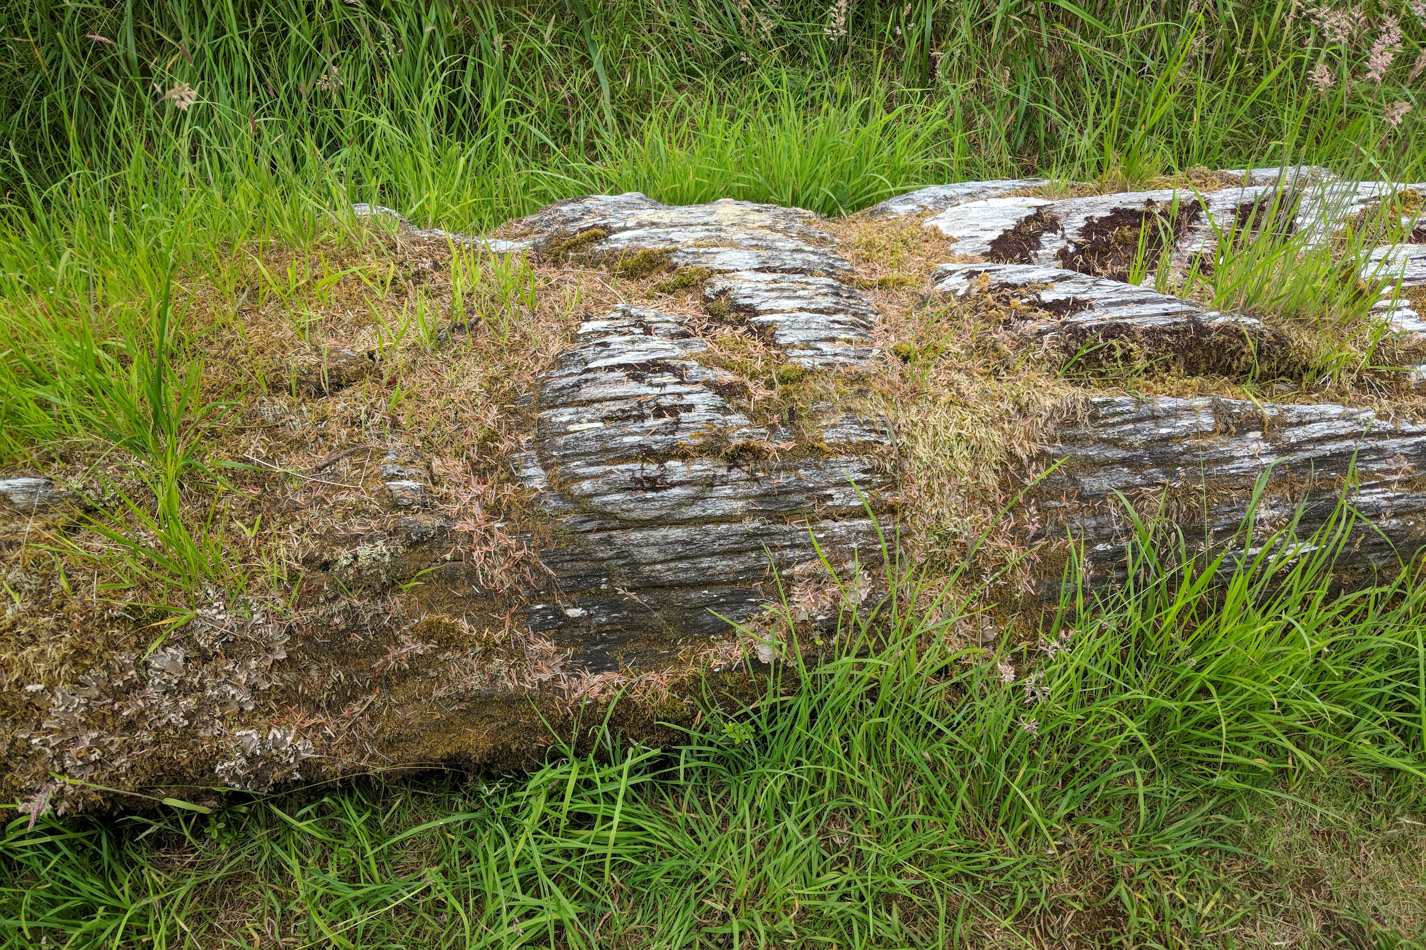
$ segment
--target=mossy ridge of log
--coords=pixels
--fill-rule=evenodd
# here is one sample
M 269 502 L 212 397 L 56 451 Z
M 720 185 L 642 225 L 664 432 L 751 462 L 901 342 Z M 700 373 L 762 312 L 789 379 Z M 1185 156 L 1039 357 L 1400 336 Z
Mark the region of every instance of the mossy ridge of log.
M 1291 339 L 1244 314 L 1211 310 L 1191 300 L 1161 294 L 1143 287 L 1065 269 L 1029 264 L 985 264 L 961 263 L 944 265 L 935 273 L 937 290 L 994 311 L 1003 329 L 1043 348 L 1053 347 L 1064 362 L 1074 361 L 1081 370 L 1114 359 L 1190 375 L 1217 374 L 1237 378 L 1253 370 L 1268 375 L 1294 371 L 1297 359 Z
M 864 212 L 868 217 L 875 218 L 941 212 L 953 206 L 976 200 L 1000 197 L 1018 191 L 1028 191 L 1048 185 L 1047 179 L 1030 179 L 986 180 L 944 184 L 924 188 L 888 199 Z
M 400 234 L 409 238 L 448 241 L 457 245 L 476 247 L 497 254 L 519 253 L 528 247 L 528 241 L 508 240 L 468 235 L 437 228 L 418 228 L 398 211 L 384 206 L 365 203 L 357 203 L 352 206 L 353 213 L 357 218 L 370 217 L 393 219 Z
M 725 199 L 698 206 L 666 206 L 636 192 L 615 196 L 592 196 L 559 202 L 509 226 L 513 233 L 527 236 L 535 253 L 591 264 L 614 263 L 622 257 L 644 250 L 667 250 L 671 264 L 681 267 L 704 267 L 716 272 L 757 271 L 837 276 L 851 271 L 848 262 L 834 251 L 832 236 L 817 225 L 817 216 L 810 211 Z

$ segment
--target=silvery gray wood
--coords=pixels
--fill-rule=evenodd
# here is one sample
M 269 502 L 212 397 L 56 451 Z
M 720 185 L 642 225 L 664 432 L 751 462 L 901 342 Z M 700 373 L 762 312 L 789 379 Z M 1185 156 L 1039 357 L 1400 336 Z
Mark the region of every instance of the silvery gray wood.
M 1343 494 L 1359 520 L 1345 548 L 1339 567 L 1389 571 L 1414 555 L 1426 540 L 1426 495 L 1418 485 L 1426 463 L 1426 423 L 1387 419 L 1370 410 L 1334 404 L 1263 404 L 1211 397 L 1138 399 L 1124 395 L 1095 398 L 1081 422 L 1061 428 L 1043 460 L 1053 469 L 1037 484 L 1036 493 L 1055 530 L 1065 531 L 1083 545 L 1087 568 L 1097 586 L 1124 578 L 1127 542 L 1134 533 L 1121 500 L 1128 499 L 1143 516 L 1163 515 L 1179 525 L 1191 543 L 1223 543 L 1239 531 L 1258 480 L 1267 479 L 1253 538 L 1236 546 L 1250 551 L 1296 517 L 1298 536 L 1308 536 L 1331 519 Z

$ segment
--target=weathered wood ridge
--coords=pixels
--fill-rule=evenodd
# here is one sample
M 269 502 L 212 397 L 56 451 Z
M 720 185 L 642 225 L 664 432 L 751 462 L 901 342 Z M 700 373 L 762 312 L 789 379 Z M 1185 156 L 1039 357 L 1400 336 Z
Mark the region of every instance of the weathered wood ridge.
M 335 531 L 336 542 L 307 565 L 317 593 L 298 606 L 326 622 L 313 639 L 292 638 L 269 612 L 213 601 L 149 655 L 95 656 L 91 668 L 38 682 L 0 682 L 0 790 L 31 807 L 126 807 L 146 800 L 101 789 L 157 794 L 188 785 L 262 789 L 382 767 L 517 764 L 533 760 L 588 702 L 606 703 L 620 686 L 632 690 L 616 728 L 648 737 L 690 713 L 682 698 L 747 667 L 744 652 L 768 660 L 774 651 L 735 635 L 728 622 L 753 624 L 794 585 L 826 583 L 823 560 L 861 597 L 903 507 L 895 432 L 865 396 L 894 357 L 878 345 L 881 314 L 827 224 L 806 211 L 729 201 L 675 208 L 632 193 L 563 201 L 515 224 L 501 241 L 401 226 L 408 238 L 433 238 L 634 278 L 663 273 L 674 286 L 694 288 L 693 306 L 641 299 L 588 315 L 515 412 L 528 415 L 528 441 L 506 461 L 529 506 L 510 522 L 522 561 L 501 584 L 465 570 L 448 555 L 462 527 L 433 500 L 430 465 L 397 447 L 378 460 L 384 519 Z M 1316 168 L 1239 175 L 1240 184 L 1207 193 L 1169 190 L 1060 199 L 1044 197 L 1038 181 L 964 182 L 899 196 L 865 213 L 874 222 L 911 217 L 954 239 L 954 252 L 925 288 L 925 299 L 992 308 L 1012 347 L 1076 360 L 1109 347 L 1182 376 L 1234 379 L 1266 367 L 1291 373 L 1301 360 L 1294 341 L 1248 315 L 1216 311 L 1124 281 L 1135 254 L 1181 270 L 1208 252 L 1225 228 L 1250 224 L 1267 203 L 1283 207 L 1294 231 L 1324 243 L 1346 222 L 1402 191 L 1384 183 L 1345 184 Z M 1258 481 L 1267 479 L 1257 523 L 1267 529 L 1297 517 L 1305 533 L 1328 520 L 1343 494 L 1361 516 L 1343 566 L 1362 573 L 1392 568 L 1426 544 L 1426 422 L 1373 407 L 1227 398 L 1190 392 L 1142 399 L 1108 386 L 1065 410 L 1051 435 L 999 478 L 1044 516 L 1039 542 L 1082 544 L 1086 576 L 1098 583 L 1123 577 L 1130 526 L 1122 500 L 1210 543 L 1234 537 Z M 1381 248 L 1363 267 L 1397 277 L 1376 310 L 1399 339 L 1426 332 L 1415 289 L 1426 285 L 1425 228 L 1414 226 L 1406 243 Z M 400 654 L 377 655 L 359 630 L 382 632 L 378 611 L 352 622 L 353 603 L 421 576 L 424 615 L 402 621 Z M 0 513 L 17 524 L 86 503 L 63 485 L 29 473 L 0 477 Z M 732 328 L 775 359 L 782 401 L 774 414 L 759 410 L 758 384 L 710 342 L 709 327 Z M 370 369 L 351 351 L 294 388 L 315 401 Z M 834 623 L 842 598 L 808 599 L 807 623 Z M 1054 596 L 1063 556 L 1036 567 L 1036 591 Z M 394 215 L 388 209 L 361 205 L 359 215 Z
M 727 631 L 727 620 L 744 620 L 770 601 L 769 568 L 786 571 L 818 558 L 817 545 L 840 565 L 881 556 L 867 507 L 884 509 L 893 474 L 879 452 L 888 442 L 885 427 L 831 404 L 808 405 L 806 416 L 779 426 L 758 425 L 733 405 L 747 382 L 703 360 L 707 347 L 677 314 L 627 307 L 581 326 L 578 343 L 563 354 L 540 388 L 534 449 L 519 460 L 521 476 L 562 529 L 557 543 L 540 550 L 540 559 L 553 575 L 558 596 L 530 606 L 531 629 L 557 632 L 556 642 L 591 670 L 613 670 L 624 664 L 651 665 L 695 639 Z M 583 246 L 585 259 L 664 251 L 675 265 L 712 271 L 703 293 L 781 351 L 788 365 L 848 374 L 867 369 L 874 354 L 869 335 L 875 314 L 858 292 L 836 278 L 850 269 L 809 213 L 731 202 L 672 209 L 635 195 L 580 200 L 555 206 L 527 221 L 537 252 L 593 233 L 606 235 Z

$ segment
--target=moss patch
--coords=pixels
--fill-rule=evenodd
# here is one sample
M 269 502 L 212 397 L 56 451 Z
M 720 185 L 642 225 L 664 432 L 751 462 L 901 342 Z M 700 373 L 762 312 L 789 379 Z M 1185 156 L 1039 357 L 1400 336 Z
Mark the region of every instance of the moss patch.
M 955 251 L 956 240 L 933 228 L 924 226 L 925 215 L 878 219 L 859 216 L 834 224 L 840 250 L 853 266 L 851 283 L 859 289 L 869 291 L 894 291 L 928 286 L 936 267 L 943 263 L 963 259 Z
M 774 374 L 775 381 L 781 385 L 793 384 L 806 378 L 808 374 L 807 367 L 797 363 L 787 363 L 778 367 Z
M 563 240 L 550 244 L 545 251 L 545 256 L 554 261 L 561 261 L 590 248 L 594 245 L 608 237 L 608 232 L 604 229 L 595 227 L 585 230 Z
M 1412 287 L 1404 287 L 1401 291 L 1401 295 L 1412 307 L 1419 314 L 1426 314 L 1426 285 Z
M 649 277 L 656 273 L 673 267 L 669 250 L 643 249 L 621 257 L 612 267 L 613 274 L 617 277 L 628 280 L 641 280 Z
M 1040 208 L 1019 221 L 1010 229 L 991 242 L 986 256 L 990 260 L 1001 263 L 1033 263 L 1034 253 L 1040 249 L 1044 232 L 1059 230 L 1058 218 L 1052 213 Z
M 704 302 L 704 309 L 708 316 L 716 321 L 723 322 L 731 320 L 733 316 L 733 311 L 731 303 L 727 296 L 719 296 Z
M 655 292 L 662 294 L 671 294 L 683 290 L 698 287 L 715 275 L 709 267 L 684 267 L 678 269 L 676 273 L 669 279 L 655 285 Z

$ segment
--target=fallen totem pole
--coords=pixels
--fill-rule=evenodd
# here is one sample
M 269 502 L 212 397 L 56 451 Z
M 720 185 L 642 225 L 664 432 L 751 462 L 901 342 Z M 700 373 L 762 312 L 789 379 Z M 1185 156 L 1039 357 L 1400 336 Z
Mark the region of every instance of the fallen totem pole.
M 629 194 L 569 199 L 512 224 L 500 240 L 420 230 L 397 218 L 401 239 L 456 244 L 620 275 L 657 273 L 694 290 L 694 308 L 636 299 L 586 316 L 514 411 L 528 419 L 528 439 L 503 462 L 529 505 L 519 534 L 524 572 L 497 590 L 449 556 L 461 526 L 430 499 L 431 467 L 393 448 L 375 469 L 382 517 L 345 533 L 304 565 L 317 593 L 296 601 L 301 625 L 277 610 L 211 597 L 148 652 L 116 651 L 32 681 L 0 680 L 0 792 L 29 809 L 131 808 L 165 797 L 216 801 L 220 789 L 266 790 L 379 769 L 529 764 L 582 717 L 633 737 L 668 738 L 659 722 L 688 722 L 699 689 L 729 689 L 777 650 L 746 635 L 797 579 L 830 572 L 842 593 L 803 610 L 805 620 L 827 624 L 893 548 L 904 506 L 896 434 L 873 402 L 858 397 L 892 361 L 878 330 L 888 315 L 839 244 L 835 225 L 801 210 L 728 201 L 679 208 Z M 1016 348 L 1077 354 L 1114 342 L 1188 380 L 1174 395 L 1141 396 L 1110 385 L 1088 392 L 1018 464 L 1000 473 L 1017 501 L 1037 506 L 1041 537 L 1071 539 L 1083 550 L 1082 573 L 1097 584 L 1122 578 L 1129 525 L 1122 506 L 1135 500 L 1209 543 L 1234 536 L 1262 479 L 1260 515 L 1310 532 L 1332 517 L 1345 491 L 1360 523 L 1342 554 L 1346 571 L 1391 571 L 1426 544 L 1426 420 L 1367 404 L 1233 398 L 1193 379 L 1234 378 L 1299 364 L 1298 342 L 1249 314 L 1218 311 L 1126 281 L 1148 242 L 1155 266 L 1187 270 L 1268 204 L 1306 242 L 1330 242 L 1341 224 L 1419 187 L 1339 182 L 1318 169 L 1238 173 L 1227 187 L 1055 198 L 1038 180 L 960 183 L 902 195 L 862 214 L 867 222 L 911 221 L 955 240 L 921 299 L 1002 308 L 998 328 Z M 1406 340 L 1426 331 L 1413 290 L 1426 284 L 1426 228 L 1409 221 L 1362 266 L 1394 275 L 1376 310 L 1388 333 Z M 38 472 L 0 476 L 1 540 L 13 554 L 20 528 L 86 505 L 82 494 Z M 732 327 L 773 354 L 788 395 L 773 414 L 750 409 L 756 385 L 709 347 L 708 326 Z M 338 351 L 320 376 L 296 383 L 295 398 L 317 400 L 368 372 L 365 354 Z M 352 619 L 348 605 L 412 585 L 420 578 L 415 610 Z M 1063 578 L 1061 559 L 1032 568 L 1035 595 L 1053 598 Z M 12 570 L 16 605 L 35 579 Z M 358 216 L 396 216 L 362 204 Z

